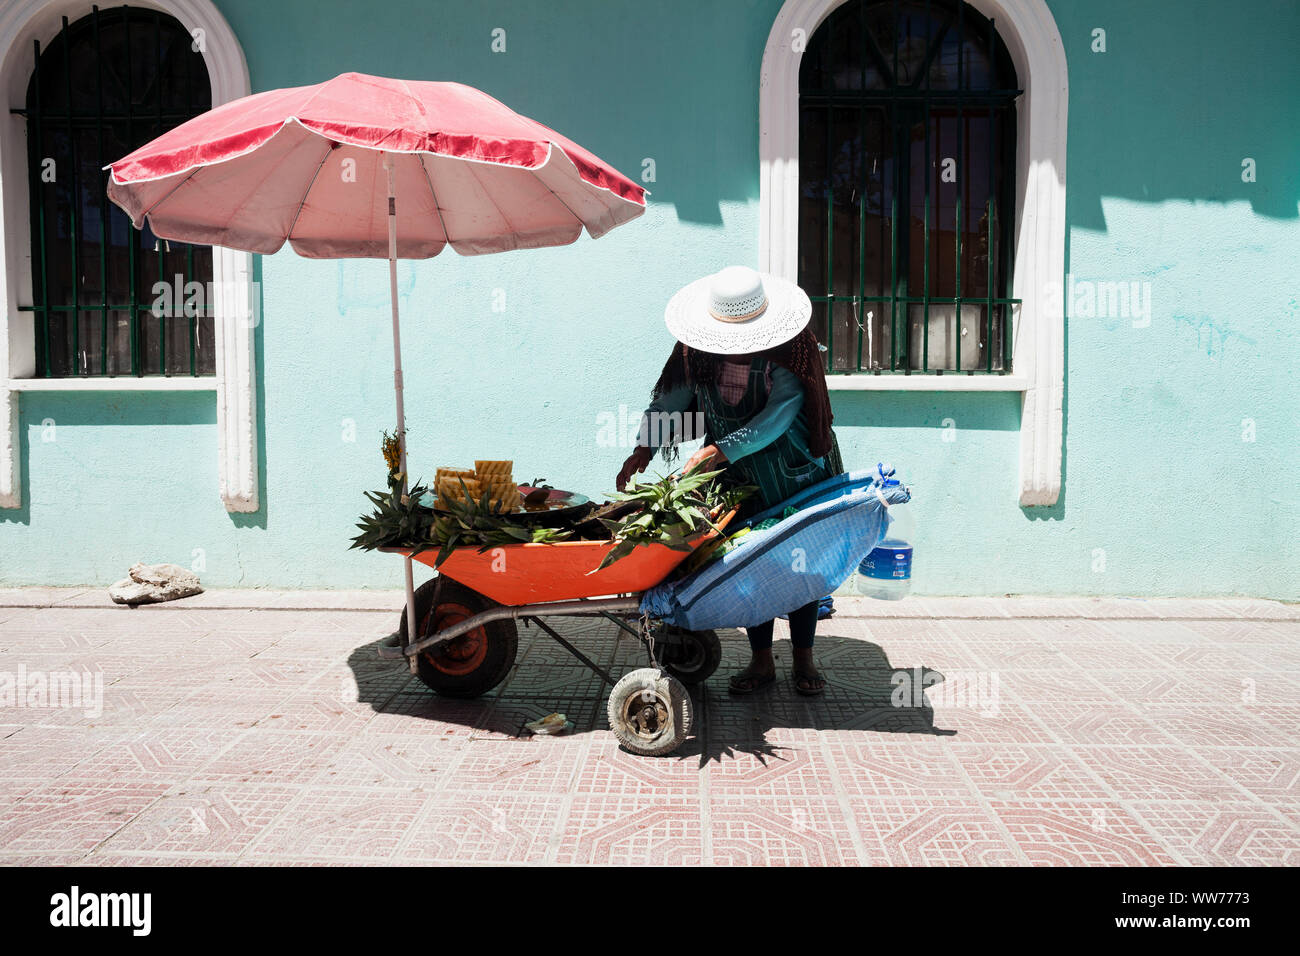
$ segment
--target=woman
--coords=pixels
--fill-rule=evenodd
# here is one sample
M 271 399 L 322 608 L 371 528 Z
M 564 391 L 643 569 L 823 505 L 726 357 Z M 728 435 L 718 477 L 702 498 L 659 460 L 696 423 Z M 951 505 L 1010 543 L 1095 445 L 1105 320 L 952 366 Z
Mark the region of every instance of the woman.
M 725 471 L 724 480 L 757 486 L 758 492 L 744 503 L 742 518 L 782 502 L 798 491 L 842 471 L 819 346 L 809 324 L 812 303 L 796 284 L 743 267 L 730 267 L 683 287 L 671 300 L 664 314 L 669 330 L 678 341 L 652 392 L 652 403 L 643 416 L 638 447 L 627 459 L 616 480 L 621 491 L 634 474 L 645 469 L 661 445 L 671 460 L 680 441 L 703 437 L 704 443 L 682 470 L 701 464 Z M 814 665 L 812 654 L 819 602 L 815 601 L 788 613 L 794 655 L 793 676 L 797 692 L 807 696 L 821 695 L 826 684 Z M 752 655 L 749 665 L 730 679 L 729 690 L 744 695 L 775 681 L 772 641 L 774 621 L 747 628 Z

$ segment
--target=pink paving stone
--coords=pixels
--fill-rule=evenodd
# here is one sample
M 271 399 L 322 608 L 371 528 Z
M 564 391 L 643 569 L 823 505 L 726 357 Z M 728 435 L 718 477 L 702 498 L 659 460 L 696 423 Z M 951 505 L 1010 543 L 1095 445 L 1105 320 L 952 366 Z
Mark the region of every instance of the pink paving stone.
M 778 734 L 768 738 L 769 748 L 753 750 L 738 749 L 707 764 L 708 785 L 712 794 L 720 797 L 751 796 L 760 800 L 782 802 L 792 799 L 817 800 L 836 797 L 836 782 L 823 747 L 811 732 L 807 739 L 781 739 Z M 631 771 L 629 755 L 624 765 Z
M 1043 744 L 1055 742 L 1052 730 L 1042 726 L 1035 720 L 1042 705 L 1038 703 L 1028 704 L 1007 701 L 1004 694 L 1004 699 L 999 700 L 996 715 L 988 716 L 980 710 L 967 707 L 939 706 L 934 709 L 934 725 L 960 743 L 1016 744 Z
M 1300 828 L 1295 819 L 1288 820 L 1263 806 L 1247 803 L 1162 802 L 1152 803 L 1137 802 L 1132 805 L 1134 811 L 1158 838 L 1192 865 L 1294 866 L 1300 863 Z
M 782 796 L 758 806 L 742 798 L 713 798 L 709 805 L 709 839 L 712 863 L 719 865 L 833 866 L 884 863 L 884 853 L 878 845 L 865 861 L 859 859 L 844 811 L 837 800 Z
M 1074 749 L 1075 755 L 1122 801 L 1145 800 L 1198 800 L 1212 802 L 1227 799 L 1239 799 L 1241 795 L 1229 776 L 1208 765 L 1204 755 L 1176 746 L 1087 746 Z
M 349 738 L 346 734 L 319 732 L 293 732 L 266 731 L 259 728 L 241 732 L 232 745 L 216 754 L 192 775 L 197 780 L 231 783 L 308 783 L 324 770 L 332 758 L 347 745 Z
M 1196 756 L 1213 766 L 1217 771 L 1254 795 L 1267 800 L 1288 803 L 1300 809 L 1300 755 L 1294 750 L 1275 749 L 1263 750 L 1231 749 L 1207 749 L 1196 750 Z
M 1108 671 L 1091 670 L 1087 674 L 1087 679 L 1106 690 L 1113 699 L 1135 704 L 1216 705 L 1240 702 L 1243 686 L 1239 676 L 1220 677 L 1184 671 L 1141 669 Z
M 413 734 L 365 734 L 352 736 L 344 747 L 332 755 L 314 778 L 317 784 L 344 787 L 393 787 L 434 791 L 445 787 L 456 778 L 456 767 L 462 756 L 464 738 L 444 737 L 431 733 Z
M 839 736 L 826 742 L 826 751 L 840 787 L 848 794 L 859 797 L 912 799 L 926 797 L 951 799 L 958 803 L 972 799 L 975 794 L 955 758 L 955 748 L 945 739 L 912 734 L 896 740 L 885 738 L 864 743 L 855 735 L 847 738 Z
M 1014 669 L 1016 670 L 982 672 L 976 676 L 983 679 L 983 687 L 996 691 L 1029 706 L 1038 701 L 1053 701 L 1067 699 L 1075 702 L 1102 705 L 1115 705 L 1124 699 L 1124 694 L 1117 694 L 1107 682 L 1098 679 L 1098 672 L 1079 669 L 1067 671 L 1058 670 L 1044 671 Z
M 164 794 L 167 788 L 163 784 L 57 780 L 47 786 L 26 796 L 5 811 L 0 823 L 0 846 L 5 852 L 82 850 L 89 851 L 127 824 L 136 815 Z
M 1188 746 L 1271 747 L 1295 745 L 1295 731 L 1285 732 L 1243 706 L 1173 706 L 1153 704 L 1141 706 L 1140 710 L 1145 717 L 1178 742 Z
M 1136 817 L 1117 802 L 1107 800 L 1045 803 L 1018 800 L 1014 801 L 992 801 L 991 806 L 1019 848 L 1034 866 L 1159 866 L 1174 865 L 1179 861 L 1165 849 L 1161 840 L 1148 831 Z
M 294 695 L 267 714 L 256 725 L 261 729 L 271 729 L 301 731 L 326 731 L 338 733 L 355 733 L 374 717 L 374 710 L 366 703 L 349 698 L 341 689 L 311 688 Z
M 574 796 L 564 820 L 555 861 L 562 864 L 665 865 L 701 865 L 704 853 L 700 801 L 698 797 L 664 796 L 642 794 L 633 796 Z
M 474 700 L 457 700 L 438 697 L 419 684 L 409 693 L 401 693 L 386 697 L 382 703 L 371 703 L 372 708 L 377 708 L 375 715 L 361 730 L 360 737 L 372 734 L 426 734 L 445 738 L 458 737 L 467 739 L 473 735 L 476 727 L 487 718 L 495 702 L 491 697 Z
M 419 864 L 436 863 L 495 863 L 517 864 L 546 862 L 551 851 L 552 838 L 564 814 L 564 797 L 527 792 L 522 794 L 469 794 L 431 799 L 413 826 L 409 838 L 398 854 L 398 862 Z
M 381 790 L 371 787 L 338 788 L 315 786 L 304 789 L 288 803 L 286 811 L 275 824 L 258 834 L 245 854 L 250 857 L 284 856 L 342 862 L 362 860 L 391 860 L 407 836 L 413 832 L 427 795 L 403 790 Z
M 106 854 L 129 852 L 210 854 L 237 854 L 246 849 L 253 839 L 284 813 L 296 790 L 287 787 L 230 785 L 194 788 L 164 796 L 135 817 L 101 846 L 100 851 Z M 98 858 L 87 862 L 104 863 Z
M 561 795 L 575 791 L 579 775 L 586 761 L 590 742 L 588 737 L 567 737 L 485 741 L 466 749 L 446 783 L 446 790 L 450 793 L 473 791 L 478 793 L 551 794 Z
M 68 772 L 78 777 L 121 781 L 181 781 L 189 778 L 233 744 L 243 732 L 238 730 L 208 730 L 156 729 L 152 728 L 118 737 L 114 742 L 75 764 Z
M 1037 611 L 1090 617 L 1027 618 L 1024 602 L 991 601 L 998 615 L 959 619 L 988 609 L 909 600 L 855 620 L 845 602 L 818 642 L 818 659 L 831 681 L 825 698 L 809 701 L 792 692 L 787 628 L 778 625 L 779 683 L 755 698 L 730 698 L 724 680 L 748 655 L 743 632 L 725 631 L 721 672 L 696 694 L 697 734 L 671 758 L 644 759 L 621 750 L 606 729 L 600 684 L 538 632 L 521 629 L 521 660 L 510 680 L 481 701 L 439 700 L 397 663 L 377 660 L 373 641 L 395 623 L 391 612 L 214 610 L 174 606 L 137 612 L 87 607 L 0 613 L 0 670 L 25 659 L 69 666 L 97 658 L 122 676 L 105 687 L 105 713 L 95 720 L 65 709 L 0 712 L 0 853 L 0 866 L 35 862 L 286 863 L 665 861 L 802 863 L 1035 862 L 1041 859 L 1142 859 L 1148 840 L 1174 862 L 1260 864 L 1294 860 L 1293 834 L 1300 826 L 1295 730 L 1300 727 L 1300 670 L 1295 665 L 1296 617 L 1280 605 L 1221 602 L 1038 602 Z M 586 652 L 620 672 L 642 664 L 643 652 L 601 622 L 559 623 Z M 921 665 L 945 678 L 925 691 L 928 708 L 894 705 L 895 677 Z M 554 740 L 517 739 L 522 723 L 555 709 L 579 723 L 575 735 Z M 182 809 L 217 813 L 205 831 L 181 820 Z M 398 823 L 372 817 L 371 804 L 396 801 Z M 996 717 L 980 693 L 997 674 Z M 1143 616 L 1168 606 L 1170 621 Z M 55 826 L 40 826 L 55 811 L 65 814 Z
M 1101 706 L 1059 701 L 1037 701 L 1030 706 L 1033 713 L 1061 742 L 1072 745 L 1104 744 L 1109 745 L 1166 745 L 1171 742 L 1155 718 L 1145 717 L 1123 704 Z
M 850 799 L 851 815 L 867 846 L 879 845 L 890 866 L 994 866 L 1021 865 L 1025 862 L 989 811 L 977 802 L 952 799 L 919 797 L 915 798 Z
M 952 746 L 953 756 L 978 792 L 986 798 L 1002 800 L 1020 798 L 1044 802 L 1055 801 L 1076 802 L 1105 801 L 1111 797 L 1108 788 L 1065 747 L 989 745 L 972 744 Z

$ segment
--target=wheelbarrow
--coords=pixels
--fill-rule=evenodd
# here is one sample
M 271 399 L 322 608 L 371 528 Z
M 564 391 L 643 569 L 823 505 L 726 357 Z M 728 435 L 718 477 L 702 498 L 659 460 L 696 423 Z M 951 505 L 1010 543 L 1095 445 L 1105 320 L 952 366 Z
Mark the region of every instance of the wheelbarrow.
M 721 660 L 721 645 L 716 632 L 671 628 L 640 614 L 641 593 L 667 579 L 690 554 L 719 540 L 717 531 L 706 529 L 689 540 L 690 552 L 655 544 L 643 545 L 606 567 L 595 571 L 614 546 L 613 540 L 506 544 L 483 551 L 468 547 L 455 550 L 437 568 L 439 574 L 415 591 L 415 639 L 408 638 L 405 611 L 395 641 L 382 644 L 378 652 L 383 659 L 405 659 L 424 684 L 442 697 L 478 698 L 504 680 L 517 658 L 517 620 L 534 625 L 612 687 L 607 706 L 608 722 L 618 740 L 633 753 L 657 757 L 675 751 L 691 732 L 694 713 L 686 685 L 698 685 L 714 673 Z M 559 617 L 602 617 L 637 639 L 647 652 L 649 666 L 630 671 L 617 680 L 542 620 Z M 435 566 L 436 550 L 415 551 L 405 548 L 379 548 Z M 734 510 L 714 520 L 723 530 L 736 514 Z

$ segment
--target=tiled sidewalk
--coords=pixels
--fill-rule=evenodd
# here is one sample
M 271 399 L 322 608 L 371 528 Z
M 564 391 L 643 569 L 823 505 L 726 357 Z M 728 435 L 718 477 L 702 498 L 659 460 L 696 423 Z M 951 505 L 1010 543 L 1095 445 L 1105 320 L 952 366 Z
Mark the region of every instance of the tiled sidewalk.
M 400 593 L 212 592 L 175 604 L 132 611 L 107 605 L 103 591 L 0 590 L 0 681 L 88 669 L 104 679 L 102 714 L 11 699 L 0 707 L 0 864 L 210 864 L 439 862 L 1123 865 L 1300 864 L 1300 608 L 1264 601 L 1165 601 L 1062 599 L 837 600 L 841 612 L 819 628 L 818 657 L 831 685 L 820 701 L 796 696 L 787 678 L 758 698 L 729 699 L 724 680 L 748 649 L 740 632 L 724 632 L 724 665 L 697 696 L 697 734 L 677 756 L 652 760 L 622 752 L 606 728 L 601 682 L 536 629 L 521 629 L 519 662 L 503 686 L 477 702 L 437 699 L 398 664 L 377 660 L 373 644 L 395 626 Z M 579 621 L 562 625 L 567 638 L 617 675 L 643 664 L 640 650 L 610 625 Z M 578 723 L 568 738 L 521 739 L 521 724 L 557 709 Z M 924 673 L 926 701 L 896 698 Z M 778 642 L 778 665 L 788 674 L 789 645 Z

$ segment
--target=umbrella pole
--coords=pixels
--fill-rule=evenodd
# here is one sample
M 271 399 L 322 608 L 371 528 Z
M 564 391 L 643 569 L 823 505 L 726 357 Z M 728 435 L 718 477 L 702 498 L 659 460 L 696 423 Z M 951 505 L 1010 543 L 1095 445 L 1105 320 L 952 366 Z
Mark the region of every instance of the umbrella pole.
M 398 299 L 395 191 L 395 171 L 391 152 L 383 151 L 383 164 L 387 178 L 388 212 L 388 253 L 390 296 L 394 355 L 394 386 L 395 390 L 397 431 L 403 496 L 409 491 L 405 429 L 402 364 Z M 408 555 L 404 560 L 406 607 L 407 640 L 403 647 L 424 637 L 417 630 L 412 557 Z M 408 661 L 412 673 L 417 673 L 417 658 L 411 656 Z

